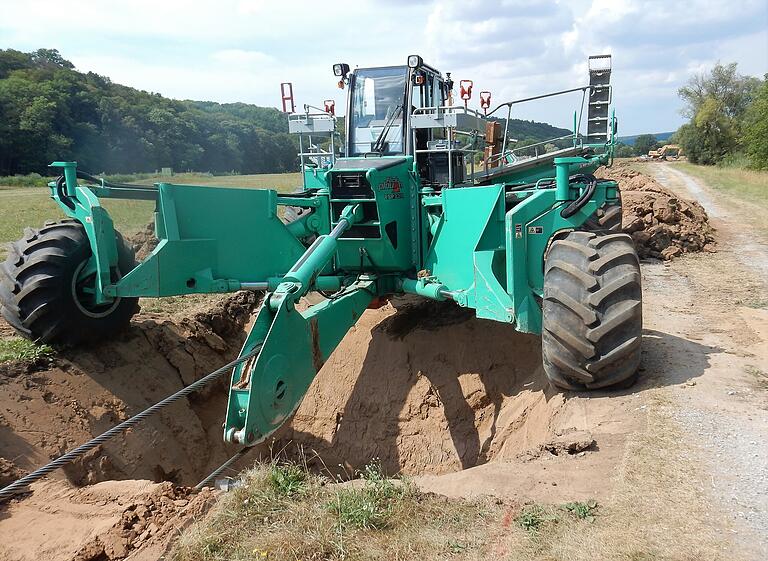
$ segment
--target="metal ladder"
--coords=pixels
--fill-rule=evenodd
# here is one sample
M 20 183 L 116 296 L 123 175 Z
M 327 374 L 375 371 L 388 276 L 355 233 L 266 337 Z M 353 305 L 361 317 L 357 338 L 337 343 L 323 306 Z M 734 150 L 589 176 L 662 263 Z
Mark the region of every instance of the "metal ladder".
M 591 90 L 588 105 L 587 132 L 587 144 L 594 144 L 604 143 L 608 141 L 609 107 L 612 95 L 612 91 L 610 83 L 611 69 L 611 55 L 589 56 L 589 73 Z

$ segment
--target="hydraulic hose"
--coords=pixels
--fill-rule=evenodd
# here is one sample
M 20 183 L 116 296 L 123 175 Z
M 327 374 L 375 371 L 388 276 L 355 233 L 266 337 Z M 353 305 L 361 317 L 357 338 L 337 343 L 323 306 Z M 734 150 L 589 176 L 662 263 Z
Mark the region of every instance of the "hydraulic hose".
M 578 175 L 571 178 L 570 183 L 574 183 L 587 181 L 588 183 L 586 188 L 577 199 L 561 210 L 561 217 L 568 218 L 575 214 L 584 207 L 594 194 L 596 188 L 597 180 L 593 175 Z

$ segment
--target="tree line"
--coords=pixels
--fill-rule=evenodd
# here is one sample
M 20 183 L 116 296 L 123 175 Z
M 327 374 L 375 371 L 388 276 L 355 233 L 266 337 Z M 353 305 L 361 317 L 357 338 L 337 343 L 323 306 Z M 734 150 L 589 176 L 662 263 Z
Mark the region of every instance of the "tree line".
M 692 77 L 678 93 L 686 104 L 682 114 L 690 120 L 679 128 L 673 137 L 683 148 L 690 161 L 703 164 L 743 163 L 755 169 L 768 169 L 768 74 L 762 79 L 738 74 L 737 63 L 723 64 L 718 63 L 712 70 Z
M 36 173 L 47 174 L 49 162 L 56 160 L 72 160 L 91 172 L 125 173 L 142 172 L 168 167 L 181 171 L 188 170 L 246 174 L 294 171 L 297 166 L 297 145 L 287 133 L 287 116 L 277 110 L 242 103 L 222 104 L 212 102 L 180 101 L 113 83 L 109 78 L 90 72 L 79 72 L 54 49 L 42 49 L 29 53 L 9 49 L 0 51 L 0 175 Z
M 763 79 L 739 74 L 737 63 L 723 64 L 718 63 L 709 71 L 691 77 L 685 86 L 679 89 L 678 94 L 685 103 L 682 113 L 688 120 L 667 141 L 658 141 L 654 135 L 646 134 L 637 137 L 633 146 L 619 145 L 616 153 L 618 157 L 642 156 L 664 144 L 679 144 L 683 149 L 684 155 L 693 163 L 708 165 L 729 164 L 758 169 L 768 169 L 768 75 Z

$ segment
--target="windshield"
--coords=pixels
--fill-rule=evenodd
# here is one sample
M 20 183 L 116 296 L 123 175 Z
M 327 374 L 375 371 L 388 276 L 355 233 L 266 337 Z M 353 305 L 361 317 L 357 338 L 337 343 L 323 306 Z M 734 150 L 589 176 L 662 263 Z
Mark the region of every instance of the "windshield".
M 404 112 L 402 106 L 404 101 L 407 77 L 407 67 L 398 67 L 357 70 L 354 77 L 352 96 L 352 104 L 350 128 L 350 156 L 357 156 L 374 151 L 387 155 L 403 154 L 404 150 Z

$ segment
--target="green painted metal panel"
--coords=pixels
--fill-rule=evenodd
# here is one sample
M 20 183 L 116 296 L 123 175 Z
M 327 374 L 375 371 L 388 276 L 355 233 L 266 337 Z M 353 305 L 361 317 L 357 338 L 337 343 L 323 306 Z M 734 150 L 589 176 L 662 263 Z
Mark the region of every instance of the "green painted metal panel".
M 504 215 L 504 193 L 502 184 L 492 186 L 446 189 L 442 191 L 442 212 L 435 230 L 435 234 L 424 262 L 424 268 L 427 270 L 451 291 L 464 291 L 467 295 L 466 306 L 475 307 L 475 262 L 474 253 L 485 231 L 499 222 L 503 225 Z M 503 248 L 503 231 L 499 231 L 498 239 L 492 240 L 490 232 L 483 248 Z
M 254 282 L 265 281 L 270 277 L 283 276 L 304 252 L 305 248 L 277 216 L 277 191 L 264 189 L 239 189 L 216 187 L 165 184 L 159 184 L 158 211 L 162 218 L 158 232 L 168 243 L 161 242 L 142 264 L 117 284 L 117 295 L 159 296 L 232 290 L 226 281 Z
M 330 179 L 336 174 L 364 174 L 372 190 L 373 197 L 359 201 L 366 206 L 366 218 L 340 240 L 336 260 L 336 268 L 358 272 L 362 268 L 379 272 L 401 272 L 415 269 L 418 259 L 417 231 L 415 227 L 419 182 L 413 171 L 413 157 L 381 157 L 380 161 L 391 161 L 395 164 L 380 170 L 369 166 L 366 158 L 347 159 L 360 166 L 351 165 L 341 170 L 330 169 L 329 174 Z M 330 201 L 337 209 L 331 213 L 333 222 L 337 220 L 336 214 L 348 200 L 334 198 L 332 188 Z

